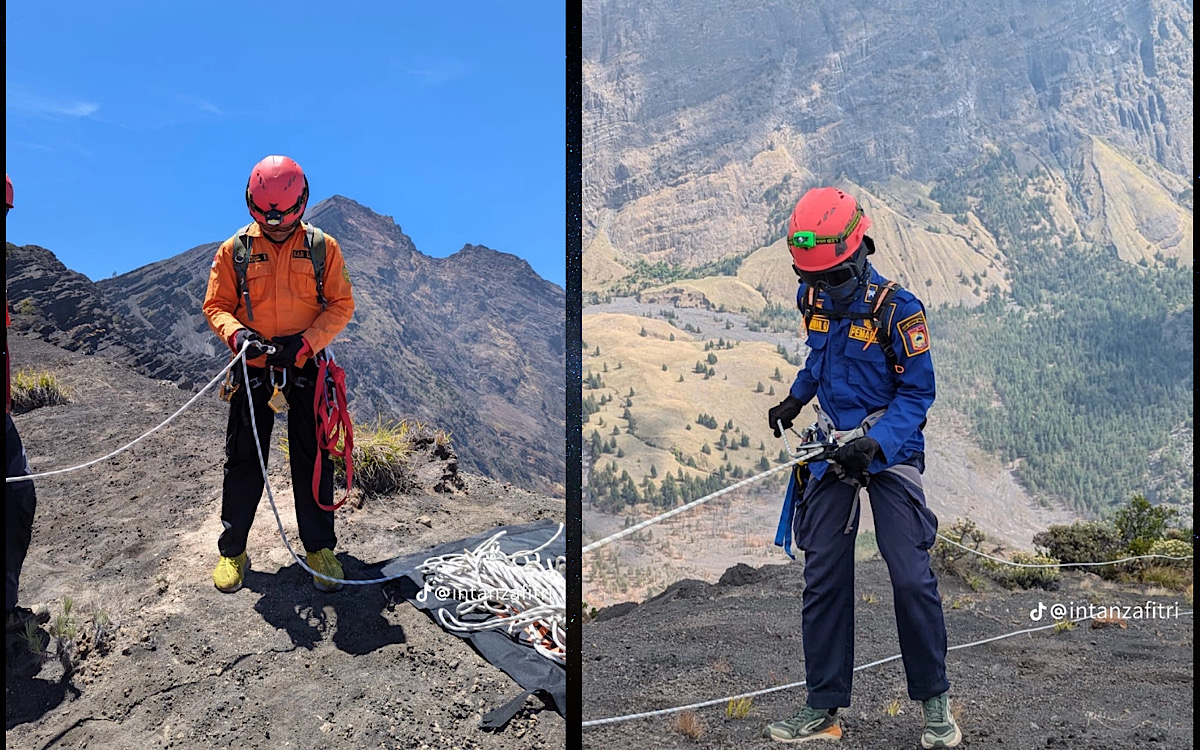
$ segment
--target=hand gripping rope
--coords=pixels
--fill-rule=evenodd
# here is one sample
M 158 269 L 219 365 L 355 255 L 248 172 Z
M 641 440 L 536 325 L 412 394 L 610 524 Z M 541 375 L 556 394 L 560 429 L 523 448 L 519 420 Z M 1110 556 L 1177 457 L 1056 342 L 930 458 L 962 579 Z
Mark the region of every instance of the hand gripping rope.
M 343 506 L 349 497 L 353 479 L 353 427 L 349 412 L 346 391 L 346 372 L 335 362 L 331 348 L 327 347 L 324 354 L 318 357 L 318 371 L 314 405 L 318 447 L 312 483 L 313 496 L 318 506 L 324 511 L 334 511 Z M 322 456 L 325 451 L 344 460 L 346 475 L 346 493 L 342 500 L 331 506 L 326 505 L 320 501 L 320 487 L 322 464 Z

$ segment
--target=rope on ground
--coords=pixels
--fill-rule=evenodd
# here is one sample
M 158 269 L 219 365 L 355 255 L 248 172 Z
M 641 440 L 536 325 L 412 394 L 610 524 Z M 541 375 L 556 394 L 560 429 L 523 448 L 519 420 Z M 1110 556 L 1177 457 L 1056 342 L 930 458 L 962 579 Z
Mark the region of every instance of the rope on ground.
M 586 728 L 664 715 L 727 703 L 731 701 L 752 698 L 767 694 L 806 686 L 806 679 L 784 685 L 772 687 L 727 697 L 699 702 L 681 706 L 601 719 L 583 721 L 581 726 Z M 946 651 L 952 651 L 969 648 L 1017 636 L 1060 627 L 1063 620 L 1047 625 L 1024 629 L 972 642 L 949 647 Z M 892 656 L 855 667 L 853 671 L 857 672 L 901 659 L 901 655 L 897 654 Z M 1089 616 L 1072 619 L 1064 622 L 1076 623 L 1095 618 Z M 1194 611 L 1178 612 L 1177 617 L 1192 615 Z
M 6 477 L 6 483 L 18 482 L 43 478 L 76 471 L 110 459 L 131 448 L 146 438 L 164 428 L 190 407 L 206 392 L 222 378 L 240 359 L 244 359 L 245 346 L 214 378 L 173 414 L 160 424 L 123 446 L 106 455 L 76 466 L 45 472 L 15 477 Z
M 564 527 L 561 523 L 553 537 L 538 548 L 506 554 L 500 549 L 499 540 L 507 532 L 501 531 L 480 544 L 473 550 L 430 558 L 417 567 L 425 576 L 425 585 L 415 598 L 424 603 L 432 590 L 437 598 L 458 601 L 452 614 L 448 608 L 438 609 L 438 619 L 445 629 L 460 633 L 505 629 L 519 641 L 534 648 L 537 653 L 560 664 L 566 664 L 566 586 L 562 568 L 565 558 L 542 560 L 541 552 L 563 533 Z M 486 619 L 463 619 L 483 615 Z

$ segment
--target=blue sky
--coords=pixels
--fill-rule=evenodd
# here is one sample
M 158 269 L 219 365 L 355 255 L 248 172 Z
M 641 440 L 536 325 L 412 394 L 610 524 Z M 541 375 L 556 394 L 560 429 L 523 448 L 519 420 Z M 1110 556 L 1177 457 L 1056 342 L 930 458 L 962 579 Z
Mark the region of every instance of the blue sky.
M 314 203 L 333 194 L 343 194 L 395 220 L 426 255 L 445 256 L 472 242 L 523 257 L 544 277 L 562 286 L 565 278 L 565 7 L 563 3 L 254 2 L 60 2 L 8 4 L 6 15 L 6 170 L 15 182 L 16 206 L 5 221 L 7 241 L 48 247 L 69 267 L 98 280 L 224 238 L 249 221 L 242 194 L 251 167 L 263 156 L 278 152 L 295 158 L 307 171 Z

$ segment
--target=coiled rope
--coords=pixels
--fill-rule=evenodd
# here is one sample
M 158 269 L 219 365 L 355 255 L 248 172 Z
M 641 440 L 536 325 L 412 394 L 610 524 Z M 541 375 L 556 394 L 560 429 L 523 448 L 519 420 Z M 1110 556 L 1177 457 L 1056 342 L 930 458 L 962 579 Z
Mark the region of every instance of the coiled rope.
M 539 654 L 560 664 L 566 664 L 566 587 L 562 567 L 565 557 L 542 560 L 541 552 L 563 533 L 564 527 L 561 523 L 552 538 L 535 549 L 506 554 L 500 549 L 499 540 L 507 532 L 501 531 L 469 551 L 430 558 L 416 568 L 425 575 L 426 585 L 415 597 L 421 602 L 426 601 L 431 590 L 440 599 L 460 600 L 452 613 L 445 607 L 438 610 L 437 617 L 445 629 L 457 632 L 468 632 L 505 629 L 519 641 L 533 647 Z M 468 616 L 481 614 L 489 616 L 482 620 L 463 620 Z
M 727 703 L 731 701 L 745 699 L 805 686 L 806 680 L 730 696 L 680 706 L 607 718 L 582 721 L 581 726 L 586 728 L 664 715 Z M 949 647 L 947 651 L 965 649 L 1017 636 L 1060 627 L 1063 621 L 1050 624 L 1016 631 L 964 644 Z M 852 671 L 857 672 L 901 659 L 903 655 L 898 654 L 855 667 Z M 1073 623 L 1094 619 L 1091 615 L 1066 621 Z M 1193 611 L 1179 612 L 1176 617 L 1193 615 Z

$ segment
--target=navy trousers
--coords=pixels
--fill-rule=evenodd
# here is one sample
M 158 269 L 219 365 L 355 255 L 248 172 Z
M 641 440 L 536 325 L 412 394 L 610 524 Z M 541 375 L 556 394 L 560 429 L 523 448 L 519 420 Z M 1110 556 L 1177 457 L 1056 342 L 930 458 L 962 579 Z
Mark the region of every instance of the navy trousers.
M 6 612 L 11 611 L 17 604 L 20 573 L 31 541 L 32 526 L 36 508 L 36 496 L 33 480 L 6 483 L 6 519 L 5 523 L 6 545 Z M 6 413 L 6 477 L 27 476 L 30 472 L 22 442 L 10 414 Z
M 827 709 L 849 706 L 854 662 L 854 550 L 859 521 L 857 510 L 851 533 L 844 533 L 857 490 L 828 471 L 818 480 L 811 481 L 794 519 L 795 544 L 804 551 L 804 589 L 802 599 L 802 632 L 808 692 L 808 706 Z M 926 506 L 919 469 L 910 465 L 873 475 L 867 489 L 873 513 L 879 549 L 890 573 L 900 646 L 910 699 L 925 700 L 948 690 L 945 666 L 947 639 L 941 602 L 928 551 L 935 540 L 938 520 Z

